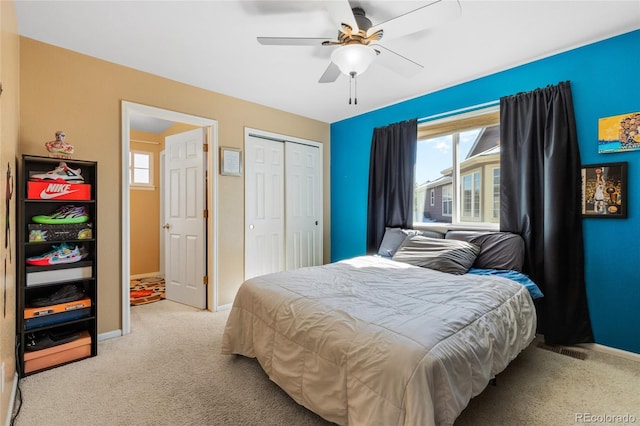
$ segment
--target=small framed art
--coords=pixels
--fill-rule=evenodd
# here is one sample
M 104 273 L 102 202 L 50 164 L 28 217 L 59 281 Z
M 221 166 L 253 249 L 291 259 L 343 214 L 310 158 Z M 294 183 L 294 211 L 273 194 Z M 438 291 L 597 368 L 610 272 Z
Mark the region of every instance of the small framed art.
M 627 218 L 627 213 L 628 199 L 629 195 L 627 189 L 627 162 L 619 162 L 617 163 L 609 163 L 589 165 L 585 165 L 581 167 L 582 199 L 581 207 L 583 217 L 613 218 Z
M 242 153 L 241 149 L 232 148 L 226 147 L 220 147 L 220 175 L 237 176 L 242 176 Z
M 600 118 L 598 122 L 598 154 L 640 150 L 640 111 L 631 113 L 608 117 Z

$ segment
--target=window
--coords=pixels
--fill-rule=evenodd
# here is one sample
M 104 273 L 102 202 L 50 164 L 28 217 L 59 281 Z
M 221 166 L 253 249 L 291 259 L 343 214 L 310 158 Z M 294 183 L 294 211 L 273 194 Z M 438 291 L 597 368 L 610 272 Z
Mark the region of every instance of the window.
M 484 224 L 499 223 L 500 203 L 500 167 L 499 110 L 497 106 L 488 109 L 452 116 L 437 120 L 426 120 L 419 124 L 416 165 L 416 188 L 426 188 L 429 192 L 429 202 L 415 208 L 423 210 L 414 212 L 414 218 L 423 218 L 419 223 L 437 222 L 444 223 L 465 223 Z
M 144 188 L 153 189 L 154 187 L 153 164 L 153 153 L 140 151 L 130 151 L 130 185 L 135 188 Z
M 501 168 L 497 167 L 493 169 L 493 219 L 499 219 L 500 215 L 500 169 Z
M 462 216 L 463 220 L 477 220 L 480 216 L 480 172 L 477 171 L 472 173 L 464 175 L 462 178 L 462 190 L 463 188 L 462 197 L 463 201 Z
M 442 187 L 442 216 L 452 216 L 452 202 L 453 198 L 452 193 L 452 185 L 450 184 Z

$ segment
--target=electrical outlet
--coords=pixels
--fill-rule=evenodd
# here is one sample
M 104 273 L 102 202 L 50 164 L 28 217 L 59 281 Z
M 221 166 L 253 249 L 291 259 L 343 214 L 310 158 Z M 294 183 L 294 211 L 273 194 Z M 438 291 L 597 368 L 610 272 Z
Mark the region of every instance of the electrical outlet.
M 1 386 L 0 384 L 1 390 L 0 392 L 3 393 L 5 389 L 5 362 L 2 362 L 1 367 L 1 376 L 0 380 Z

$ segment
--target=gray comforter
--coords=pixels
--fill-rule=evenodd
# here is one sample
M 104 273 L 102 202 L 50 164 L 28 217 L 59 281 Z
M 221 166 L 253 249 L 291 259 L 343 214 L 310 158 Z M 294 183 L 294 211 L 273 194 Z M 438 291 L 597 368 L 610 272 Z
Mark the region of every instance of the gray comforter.
M 533 302 L 525 287 L 504 278 L 469 275 L 452 275 L 372 256 L 364 256 L 332 264 L 266 275 L 248 280 L 239 289 L 224 332 L 222 352 L 256 358 L 269 377 L 297 402 L 330 421 L 346 425 L 451 425 L 473 396 L 479 394 L 493 377 L 504 369 L 535 337 L 536 319 Z

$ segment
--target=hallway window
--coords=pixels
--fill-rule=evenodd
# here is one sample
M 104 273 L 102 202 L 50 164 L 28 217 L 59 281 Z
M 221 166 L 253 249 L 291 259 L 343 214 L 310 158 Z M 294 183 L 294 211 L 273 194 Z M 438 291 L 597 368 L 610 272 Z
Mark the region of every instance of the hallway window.
M 129 163 L 130 167 L 130 184 L 133 189 L 154 189 L 153 162 L 153 153 L 141 151 L 130 151 L 130 159 Z

